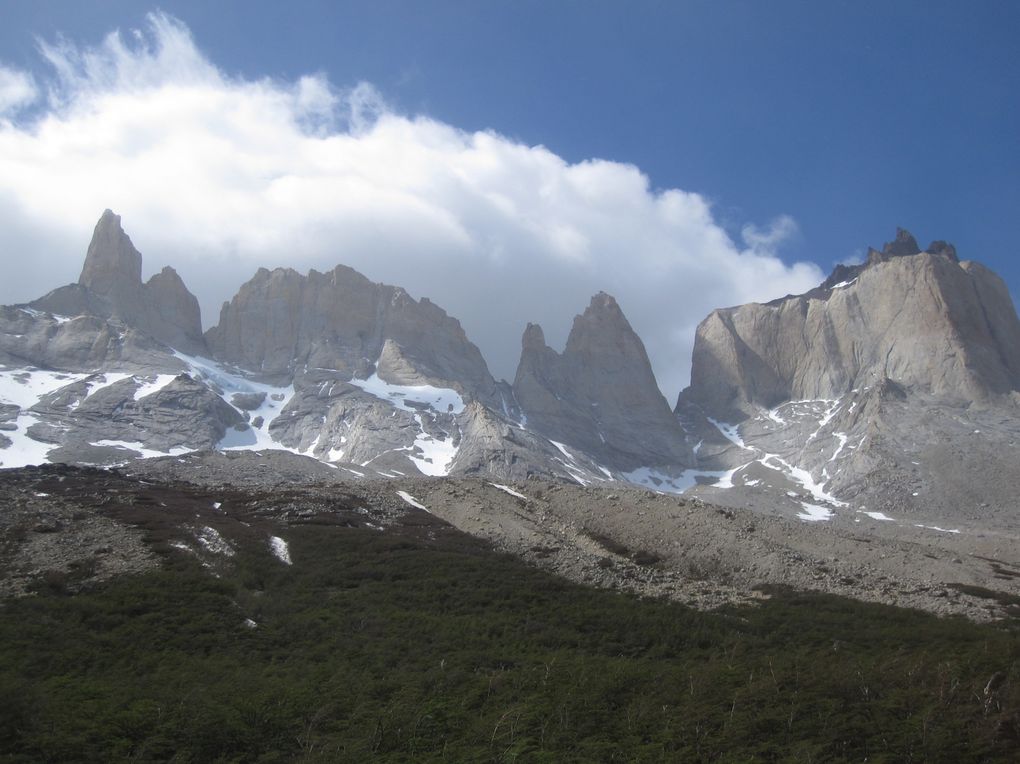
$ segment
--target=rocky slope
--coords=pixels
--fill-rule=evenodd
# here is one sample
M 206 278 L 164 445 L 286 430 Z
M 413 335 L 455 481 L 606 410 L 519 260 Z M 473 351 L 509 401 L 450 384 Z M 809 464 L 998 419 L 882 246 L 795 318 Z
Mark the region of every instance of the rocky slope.
M 1016 534 L 996 538 L 967 534 L 944 537 L 909 528 L 891 536 L 880 521 L 859 525 L 845 517 L 826 527 L 742 509 L 729 510 L 700 501 L 620 486 L 610 489 L 541 480 L 502 483 L 480 479 L 413 479 L 349 481 L 312 459 L 280 452 L 263 454 L 208 452 L 140 461 L 115 472 L 57 466 L 0 472 L 0 499 L 8 509 L 0 518 L 0 594 L 21 594 L 54 578 L 74 587 L 155 565 L 167 547 L 199 558 L 212 572 L 227 564 L 236 552 L 279 539 L 276 549 L 285 553 L 289 525 L 313 522 L 386 531 L 396 524 L 427 523 L 433 533 L 442 533 L 448 524 L 574 581 L 671 599 L 703 608 L 762 599 L 770 583 L 986 620 L 1001 617 L 1020 605 L 1020 560 L 1016 555 Z M 304 562 L 288 555 L 288 565 Z
M 902 231 L 880 252 L 871 250 L 864 265 L 839 269 L 818 288 L 801 296 L 715 311 L 698 327 L 691 386 L 678 398 L 677 415 L 701 441 L 699 456 L 702 469 L 724 471 L 728 493 L 721 501 L 744 506 L 756 504 L 823 520 L 843 512 L 857 518 L 954 533 L 970 522 L 991 530 L 1015 525 L 1020 472 L 1020 323 L 1003 282 L 977 263 L 958 261 L 953 246 L 937 241 L 921 252 L 910 234 Z

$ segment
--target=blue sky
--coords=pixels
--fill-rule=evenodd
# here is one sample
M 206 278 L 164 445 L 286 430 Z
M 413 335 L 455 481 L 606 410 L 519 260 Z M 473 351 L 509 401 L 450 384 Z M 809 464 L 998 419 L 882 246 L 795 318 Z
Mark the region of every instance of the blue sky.
M 1020 2 L 387 2 L 350 3 L 164 2 L 157 7 L 187 28 L 202 56 L 228 83 L 270 81 L 284 86 L 316 73 L 338 94 L 367 82 L 386 111 L 412 118 L 420 116 L 468 134 L 491 130 L 514 146 L 543 147 L 570 166 L 595 158 L 637 167 L 647 180 L 649 195 L 678 188 L 709 205 L 712 225 L 728 234 L 737 250 L 777 259 L 786 271 L 767 266 L 759 280 L 779 290 L 798 287 L 818 274 L 792 270 L 797 262 L 814 263 L 821 272 L 891 238 L 898 224 L 914 232 L 922 246 L 935 239 L 954 241 L 961 257 L 982 260 L 1005 278 L 1015 298 L 1020 292 L 1020 267 L 1013 252 L 1020 237 L 1020 61 L 1014 36 L 1020 25 Z M 5 2 L 0 30 L 0 66 L 30 74 L 41 92 L 54 74 L 38 51 L 37 39 L 53 44 L 60 32 L 81 51 L 119 28 L 130 48 L 131 29 L 147 30 L 149 8 L 136 2 Z M 624 288 L 621 303 L 649 346 L 661 383 L 670 398 L 682 381 L 692 317 L 676 323 L 667 335 L 647 337 L 653 316 L 642 316 L 640 289 Z M 460 318 L 489 357 L 517 353 L 494 348 L 523 325 L 489 337 L 467 308 L 429 293 L 427 281 L 405 284 L 414 295 L 427 294 Z M 534 305 L 552 340 L 562 340 L 572 315 L 585 307 L 575 299 L 558 314 Z M 200 270 L 153 233 L 146 249 L 132 233 L 147 259 L 159 254 L 187 275 Z M 372 277 L 399 283 L 400 263 L 376 269 L 354 261 Z M 216 322 L 209 307 L 230 294 L 200 295 L 207 325 Z M 44 105 L 39 100 L 14 117 L 24 129 Z M 735 287 L 717 298 L 743 300 L 747 290 Z M 676 271 L 676 294 L 682 299 L 687 271 Z M 587 274 L 582 287 L 614 288 Z M 513 246 L 501 242 L 498 256 L 513 259 Z M 597 229 L 570 223 L 588 237 Z M 511 362 L 492 362 L 504 376 Z M 18 246 L 31 239 L 27 223 Z M 370 248 L 369 239 L 346 245 Z

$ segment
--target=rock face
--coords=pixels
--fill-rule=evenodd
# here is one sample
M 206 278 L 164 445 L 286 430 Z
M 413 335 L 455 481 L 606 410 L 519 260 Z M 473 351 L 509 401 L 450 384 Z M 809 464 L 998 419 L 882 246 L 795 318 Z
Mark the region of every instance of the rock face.
M 106 299 L 114 310 L 138 310 L 139 306 L 135 304 L 141 283 L 142 257 L 121 227 L 120 217 L 107 209 L 97 222 L 78 283 L 99 297 Z
M 553 440 L 578 448 L 616 469 L 627 471 L 649 466 L 690 464 L 692 458 L 683 433 L 657 386 L 643 343 L 632 329 L 614 298 L 602 292 L 594 296 L 584 313 L 576 317 L 562 355 L 547 346 L 540 326 L 529 324 L 522 339 L 522 354 L 514 384 L 514 395 L 526 417 L 528 427 Z
M 325 274 L 312 270 L 306 277 L 290 269 L 259 270 L 221 310 L 220 324 L 207 333 L 208 344 L 217 358 L 274 378 L 287 378 L 305 369 L 329 369 L 347 379 L 369 376 L 377 364 L 379 376 L 387 382 L 405 385 L 434 384 L 455 389 L 474 398 L 490 401 L 497 397 L 496 385 L 477 347 L 468 340 L 458 321 L 425 298 L 417 302 L 401 288 L 373 283 L 350 267 L 340 266 Z
M 121 218 L 106 209 L 96 226 L 78 283 L 60 288 L 31 304 L 32 308 L 63 316 L 93 315 L 103 318 L 114 318 L 174 348 L 191 353 L 205 352 L 198 301 L 171 267 L 166 267 L 146 283 L 141 281 L 142 257 L 121 227 Z
M 426 299 L 416 300 L 398 287 L 376 284 L 343 265 L 327 273 L 261 269 L 222 307 L 220 324 L 202 337 L 198 304 L 172 268 L 141 282 L 142 260 L 114 214 L 108 210 L 98 222 L 79 281 L 27 305 L 0 307 L 0 468 L 53 461 L 110 465 L 139 457 L 207 449 L 291 452 L 292 461 L 363 477 L 478 475 L 501 480 L 552 478 L 588 484 L 621 479 L 661 491 L 712 493 L 716 502 L 776 509 L 812 520 L 853 512 L 839 520 L 854 523 L 858 513 L 941 530 L 958 521 L 990 527 L 1015 521 L 1015 498 L 1020 491 L 1020 324 L 1004 282 L 976 262 L 959 261 L 954 246 L 938 240 L 923 251 L 905 230 L 859 266 L 840 266 L 816 290 L 776 301 L 714 311 L 697 330 L 691 383 L 672 413 L 657 386 L 643 345 L 613 298 L 601 292 L 575 321 L 562 354 L 547 346 L 540 326 L 528 325 L 514 385 L 495 381 L 457 320 Z
M 954 247 L 939 240 L 921 252 L 912 236 L 903 229 L 881 252 L 872 249 L 864 265 L 838 268 L 821 286 L 801 296 L 713 311 L 697 329 L 691 386 L 681 393 L 675 412 L 704 443 L 699 453 L 701 469 L 726 471 L 729 501 L 766 503 L 789 495 L 813 519 L 828 519 L 826 512 L 857 512 L 858 521 L 911 522 L 920 527 L 950 530 L 980 521 L 986 527 L 1015 517 L 1015 496 L 1020 487 L 1020 322 L 1003 281 L 978 263 L 958 261 Z
M 459 323 L 427 299 L 415 301 L 403 289 L 374 283 L 347 267 L 302 276 L 288 269 L 260 270 L 223 309 L 220 325 L 202 337 L 198 303 L 170 267 L 142 283 L 142 258 L 112 212 L 106 211 L 96 227 L 78 283 L 61 288 L 26 306 L 0 307 L 0 467 L 55 461 L 108 465 L 139 457 L 206 449 L 279 450 L 317 459 L 359 476 L 479 474 L 508 479 L 535 475 L 589 482 L 607 478 L 587 453 L 562 451 L 542 436 L 523 429 L 510 385 L 493 380 L 479 351 L 467 338 Z
M 872 250 L 866 265 L 840 271 L 811 293 L 766 304 L 753 304 L 713 311 L 697 329 L 691 383 L 681 399 L 715 412 L 728 421 L 789 400 L 835 398 L 860 387 L 888 379 L 910 390 L 982 403 L 1020 389 L 1020 325 L 1004 284 L 994 273 L 976 263 L 958 262 L 953 247 L 939 241 L 920 253 L 912 236 L 903 230 L 879 253 Z

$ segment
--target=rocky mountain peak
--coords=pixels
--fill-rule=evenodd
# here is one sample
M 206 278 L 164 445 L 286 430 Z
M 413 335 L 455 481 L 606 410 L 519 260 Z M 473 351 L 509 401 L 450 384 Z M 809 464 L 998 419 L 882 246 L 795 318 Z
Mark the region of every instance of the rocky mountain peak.
M 945 257 L 954 262 L 958 262 L 957 252 L 952 244 L 942 240 L 933 241 L 924 251 L 920 250 L 915 239 L 910 232 L 898 227 L 895 239 L 884 244 L 882 252 L 869 247 L 865 262 L 857 265 L 837 264 L 831 274 L 820 286 L 820 290 L 831 290 L 834 286 L 846 283 L 858 276 L 865 269 L 897 257 L 907 257 L 924 253 Z
M 916 240 L 910 232 L 905 229 L 897 227 L 896 236 L 893 241 L 885 243 L 882 253 L 888 256 L 907 256 L 917 254 L 921 251 Z
M 168 266 L 145 283 L 141 280 L 142 256 L 123 229 L 120 216 L 106 209 L 95 227 L 78 283 L 59 288 L 32 303 L 35 308 L 66 316 L 90 315 L 105 318 L 115 318 L 161 342 L 189 353 L 207 352 L 202 335 L 200 308 L 197 300 L 174 269 Z
M 958 256 L 954 245 L 942 240 L 937 240 L 928 245 L 925 251 L 931 254 L 944 256 L 955 262 L 958 262 Z
M 761 305 L 753 304 L 715 311 L 697 328 L 692 369 L 692 383 L 681 399 L 697 404 L 717 418 L 747 414 L 791 400 L 836 398 L 887 376 L 908 390 L 966 401 L 985 401 L 1020 390 L 1020 325 L 1006 288 L 998 277 L 986 269 L 957 261 L 953 245 L 937 240 L 922 254 L 909 232 L 899 228 L 896 239 L 859 266 L 839 266 L 821 288 Z
M 528 323 L 522 337 L 522 351 L 547 348 L 542 327 L 538 324 Z
M 120 217 L 107 208 L 96 224 L 78 283 L 99 295 L 111 296 L 141 286 L 142 257 L 122 228 Z
M 219 324 L 207 333 L 207 340 L 216 357 L 274 378 L 292 378 L 302 368 L 328 369 L 348 378 L 361 375 L 367 367 L 382 359 L 382 371 L 405 383 L 428 384 L 459 389 L 475 398 L 495 402 L 497 394 L 495 384 L 477 347 L 468 340 L 459 322 L 427 299 L 417 301 L 401 288 L 373 282 L 347 266 L 340 265 L 325 274 L 312 270 L 305 276 L 291 269 L 259 270 L 221 310 Z
M 685 463 L 689 456 L 684 443 L 684 435 L 659 390 L 644 347 L 613 297 L 603 292 L 595 295 L 584 313 L 576 317 L 562 355 L 547 347 L 540 326 L 529 324 L 522 339 L 522 354 L 514 384 L 514 394 L 532 427 L 549 438 L 599 456 L 607 465 L 628 470 L 654 465 Z

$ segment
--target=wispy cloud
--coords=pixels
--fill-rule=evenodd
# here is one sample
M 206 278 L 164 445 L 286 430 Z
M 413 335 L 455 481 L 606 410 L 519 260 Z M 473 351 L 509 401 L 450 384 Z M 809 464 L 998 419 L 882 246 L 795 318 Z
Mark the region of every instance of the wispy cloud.
M 181 21 L 153 13 L 144 32 L 112 33 L 96 47 L 81 47 L 65 39 L 40 46 L 50 74 L 45 77 L 0 69 L 0 103 L 23 104 L 42 92 L 46 102 L 21 119 L 0 119 L 0 251 L 5 270 L 0 301 L 26 300 L 76 276 L 92 225 L 105 207 L 117 210 L 151 270 L 172 263 L 201 300 L 207 325 L 217 322 L 214 311 L 258 266 L 326 269 L 342 261 L 381 281 L 403 285 L 415 296 L 428 296 L 460 319 L 499 376 L 512 376 L 524 323 L 540 320 L 553 343 L 563 342 L 573 317 L 600 288 L 615 294 L 647 345 L 663 389 L 673 396 L 687 377 L 694 325 L 712 308 L 804 290 L 822 279 L 814 264 L 785 265 L 776 252 L 797 227 L 784 215 L 763 229 L 747 225 L 737 245 L 716 221 L 705 197 L 681 189 L 652 190 L 647 177 L 634 165 L 594 159 L 572 164 L 543 146 L 528 146 L 492 131 L 468 132 L 427 117 L 398 114 L 369 83 L 343 89 L 314 72 L 295 81 L 229 77 L 202 53 Z M 23 96 L 4 82 L 29 83 Z
M 7 114 L 11 114 L 34 102 L 39 95 L 34 80 L 30 74 L 0 66 L 0 118 Z

